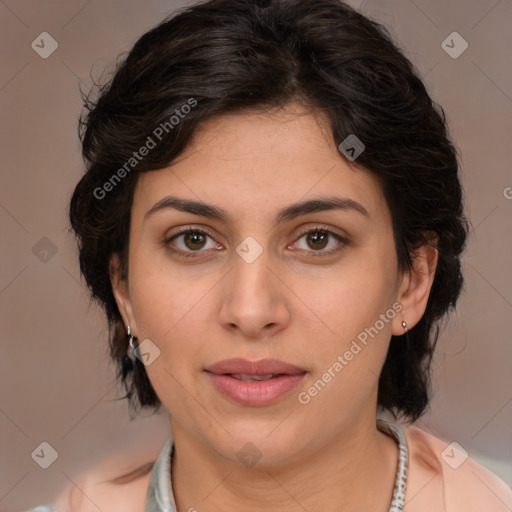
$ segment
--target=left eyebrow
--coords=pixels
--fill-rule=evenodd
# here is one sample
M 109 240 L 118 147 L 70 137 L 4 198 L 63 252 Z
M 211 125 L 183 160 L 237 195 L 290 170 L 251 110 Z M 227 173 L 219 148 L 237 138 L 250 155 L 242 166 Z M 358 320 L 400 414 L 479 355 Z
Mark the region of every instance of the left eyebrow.
M 357 202 L 349 198 L 328 197 L 326 198 L 322 198 L 314 199 L 293 204 L 279 211 L 274 222 L 274 227 L 283 222 L 292 220 L 302 215 L 324 211 L 333 210 L 352 211 L 360 214 L 366 217 L 370 218 L 370 214 L 364 206 Z
M 349 198 L 329 197 L 325 198 L 319 198 L 295 203 L 284 208 L 277 213 L 274 223 L 274 227 L 283 222 L 292 220 L 302 215 L 324 211 L 333 210 L 352 211 L 369 218 L 370 215 L 365 207 L 359 203 Z M 145 213 L 144 220 L 159 211 L 169 208 L 209 218 L 223 222 L 227 222 L 231 221 L 231 216 L 223 209 L 217 206 L 207 204 L 203 202 L 171 196 L 167 196 L 160 200 L 149 210 Z

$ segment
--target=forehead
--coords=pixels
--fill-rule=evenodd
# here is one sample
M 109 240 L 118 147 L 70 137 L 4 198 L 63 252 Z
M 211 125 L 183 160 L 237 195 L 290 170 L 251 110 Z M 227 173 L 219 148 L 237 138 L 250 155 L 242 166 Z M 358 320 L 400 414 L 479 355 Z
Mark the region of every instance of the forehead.
M 167 168 L 142 174 L 138 180 L 134 201 L 134 209 L 146 211 L 168 194 L 232 208 L 238 216 L 266 215 L 286 205 L 322 196 L 335 196 L 349 198 L 363 205 L 373 217 L 388 214 L 379 181 L 371 172 L 343 158 L 334 142 L 328 118 L 320 113 L 308 111 L 298 105 L 289 105 L 285 108 L 264 113 L 244 112 L 218 117 L 203 123 L 183 153 Z

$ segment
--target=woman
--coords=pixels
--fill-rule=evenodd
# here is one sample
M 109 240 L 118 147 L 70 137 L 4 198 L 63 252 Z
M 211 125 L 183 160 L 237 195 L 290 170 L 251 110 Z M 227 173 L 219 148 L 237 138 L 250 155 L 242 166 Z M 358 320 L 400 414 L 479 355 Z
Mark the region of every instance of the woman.
M 443 110 L 432 101 L 410 63 L 394 45 L 385 29 L 337 0 L 214 0 L 191 7 L 142 36 L 96 100 L 87 99 L 82 125 L 83 154 L 89 169 L 74 191 L 69 216 L 79 244 L 81 270 L 95 299 L 102 305 L 112 329 L 111 351 L 133 407 L 166 408 L 173 435 L 154 462 L 137 468 L 92 472 L 55 503 L 55 510 L 214 511 L 234 510 L 425 511 L 507 511 L 512 505 L 512 492 L 502 481 L 459 450 L 411 425 L 428 407 L 430 364 L 441 318 L 455 306 L 462 284 L 460 257 L 467 236 L 456 152 L 447 136 Z M 407 427 L 381 418 L 382 411 L 411 424 Z

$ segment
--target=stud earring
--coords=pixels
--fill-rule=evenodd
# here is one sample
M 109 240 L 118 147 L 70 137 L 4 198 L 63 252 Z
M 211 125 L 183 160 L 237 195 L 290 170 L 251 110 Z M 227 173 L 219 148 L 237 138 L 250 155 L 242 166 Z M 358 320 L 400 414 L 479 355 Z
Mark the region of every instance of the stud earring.
M 404 329 L 405 343 L 407 349 L 409 346 L 408 332 L 407 325 L 405 321 L 402 321 L 402 325 Z

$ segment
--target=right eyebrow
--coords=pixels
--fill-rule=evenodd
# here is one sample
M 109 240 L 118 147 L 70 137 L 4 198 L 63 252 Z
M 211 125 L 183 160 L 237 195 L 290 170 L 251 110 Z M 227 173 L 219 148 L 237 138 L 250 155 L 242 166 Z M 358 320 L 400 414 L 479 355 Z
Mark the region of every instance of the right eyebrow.
M 219 207 L 213 205 L 209 205 L 203 202 L 181 198 L 174 196 L 166 196 L 155 204 L 144 216 L 144 220 L 145 220 L 155 213 L 171 207 L 176 210 L 193 214 L 206 217 L 224 222 L 227 222 L 231 220 L 230 216 L 226 211 Z

